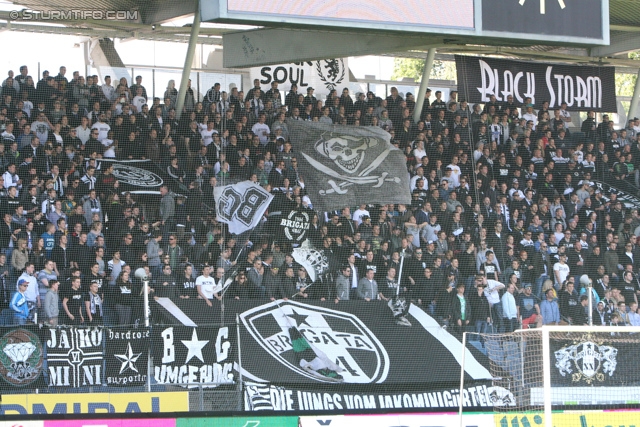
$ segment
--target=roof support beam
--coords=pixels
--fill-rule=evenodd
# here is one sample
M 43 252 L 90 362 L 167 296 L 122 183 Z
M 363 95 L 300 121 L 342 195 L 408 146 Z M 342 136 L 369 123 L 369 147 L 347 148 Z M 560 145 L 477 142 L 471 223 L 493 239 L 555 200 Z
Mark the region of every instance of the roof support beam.
M 443 42 L 441 36 L 422 36 L 418 37 L 361 33 L 290 29 L 278 29 L 273 28 L 223 34 L 223 58 L 224 66 L 228 68 L 239 68 L 316 60 L 321 59 L 378 54 L 385 52 L 418 48 L 428 48 L 432 44 L 441 45 Z
M 193 24 L 191 28 L 191 35 L 187 50 L 187 51 L 179 88 L 176 109 L 176 117 L 179 121 L 183 110 L 186 94 L 189 79 L 198 38 L 200 27 L 200 12 L 199 7 L 197 7 L 194 16 Z
M 595 47 L 590 50 L 591 56 L 601 57 L 605 57 L 637 50 L 640 45 L 640 34 L 634 33 L 630 33 L 628 34 L 618 35 L 611 38 L 611 43 L 607 46 L 603 46 Z
M 414 122 L 417 123 L 420 121 L 421 116 L 425 99 L 426 91 L 429 84 L 430 74 L 433 67 L 433 63 L 436 52 L 436 48 L 432 47 L 428 51 L 419 88 L 416 100 L 416 104 L 414 109 L 413 116 Z

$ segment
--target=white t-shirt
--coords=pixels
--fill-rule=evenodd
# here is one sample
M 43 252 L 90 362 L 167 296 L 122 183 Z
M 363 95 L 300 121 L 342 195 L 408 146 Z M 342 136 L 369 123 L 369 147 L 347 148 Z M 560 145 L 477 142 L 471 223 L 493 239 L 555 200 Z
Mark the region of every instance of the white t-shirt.
M 451 176 L 449 178 L 450 184 L 451 184 L 456 188 L 460 186 L 460 180 L 461 170 L 459 166 L 453 164 L 449 164 L 446 168 L 451 168 L 452 170 Z
M 499 282 L 488 278 L 487 282 L 487 286 L 484 291 L 484 293 L 488 301 L 492 305 L 496 304 L 500 301 L 499 290 L 502 284 Z
M 135 96 L 132 101 L 132 105 L 136 108 L 136 112 L 141 112 L 142 108 L 146 103 L 147 105 L 147 100 L 145 97 L 141 96 Z
M 558 262 L 556 263 L 555 263 L 553 268 L 554 272 L 558 272 L 559 279 L 558 283 L 561 284 L 565 281 L 568 276 L 570 272 L 570 270 L 569 266 L 565 263 L 566 264 L 560 264 L 562 263 Z
M 204 146 L 208 146 L 212 143 L 213 139 L 212 135 L 215 133 L 219 133 L 215 129 L 209 130 L 205 128 L 204 130 L 200 130 L 200 133 L 202 138 L 202 142 Z
M 269 140 L 269 138 L 270 130 L 268 125 L 264 123 L 258 123 L 260 122 L 253 124 L 252 131 L 253 133 L 258 136 L 261 144 L 267 144 Z
M 46 142 L 48 138 L 48 134 L 50 129 L 48 123 L 40 121 L 34 121 L 31 125 L 32 130 L 34 131 L 37 137 L 38 137 L 42 144 L 46 143 Z
M 100 122 L 96 122 L 92 127 L 92 129 L 96 129 L 100 132 L 99 133 L 97 140 L 101 142 L 102 142 L 102 140 L 106 139 L 110 130 L 111 129 L 109 124 Z
M 524 118 L 528 123 L 528 121 L 532 121 L 533 123 L 533 130 L 535 130 L 537 123 L 537 115 L 533 113 L 530 114 L 526 113 L 521 117 Z
M 213 277 L 209 276 L 210 277 L 199 276 L 196 280 L 196 286 L 201 286 L 201 291 L 204 296 L 208 299 L 214 299 L 214 293 L 213 291 L 215 287 L 215 281 Z
M 30 118 L 31 114 L 31 110 L 34 108 L 33 104 L 31 101 L 25 100 L 27 101 L 23 101 L 23 110 L 28 117 Z
M 89 140 L 91 132 L 91 128 L 87 127 L 88 128 L 84 128 L 81 126 L 76 127 L 77 136 L 81 141 L 83 145 Z
M 114 158 L 116 157 L 115 152 L 113 145 L 114 141 L 110 139 L 103 139 L 102 141 L 102 145 L 105 146 L 105 150 L 103 156 L 105 158 Z
M 370 213 L 366 209 L 360 210 L 362 209 L 359 209 L 354 212 L 352 216 L 352 220 L 359 226 L 362 222 L 362 217 L 365 216 L 369 216 L 370 218 Z

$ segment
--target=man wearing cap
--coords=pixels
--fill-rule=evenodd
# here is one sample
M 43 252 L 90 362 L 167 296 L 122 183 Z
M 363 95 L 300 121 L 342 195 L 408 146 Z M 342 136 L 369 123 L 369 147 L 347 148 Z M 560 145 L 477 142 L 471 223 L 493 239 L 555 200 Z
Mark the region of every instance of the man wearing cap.
M 309 105 L 311 105 L 315 108 L 317 102 L 316 98 L 314 95 L 314 90 L 316 90 L 312 87 L 307 87 L 306 92 L 307 90 L 307 94 L 304 98 L 303 104 L 305 107 Z
M 540 301 L 537 296 L 532 294 L 532 285 L 529 283 L 525 283 L 524 292 L 519 296 L 518 307 L 518 318 L 521 319 L 522 326 L 524 329 L 532 327 L 532 323 L 536 327 L 541 327 L 543 322 L 539 305 Z
M 29 282 L 23 279 L 19 279 L 17 283 L 17 292 L 13 294 L 10 303 L 10 307 L 13 311 L 13 325 L 25 325 L 29 316 L 29 306 L 26 294 L 29 284 Z

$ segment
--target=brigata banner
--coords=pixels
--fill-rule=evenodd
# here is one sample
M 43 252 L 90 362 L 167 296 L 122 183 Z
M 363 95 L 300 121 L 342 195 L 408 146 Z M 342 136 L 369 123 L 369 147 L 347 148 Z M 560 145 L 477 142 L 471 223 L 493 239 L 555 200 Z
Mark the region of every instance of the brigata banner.
M 460 397 L 458 388 L 463 350 L 461 342 L 419 307 L 410 305 L 407 316 L 413 327 L 399 326 L 385 301 L 341 301 L 338 305 L 334 302 L 283 300 L 268 301 L 248 300 L 225 300 L 225 317 L 232 322 L 238 314 L 241 323 L 240 334 L 242 365 L 237 367 L 251 387 L 245 388 L 245 409 L 250 410 L 268 409 L 285 411 L 394 409 L 405 408 L 455 408 Z M 203 339 L 203 327 L 174 326 L 153 341 L 156 380 L 161 383 L 199 382 L 198 374 L 201 362 L 194 357 L 188 357 L 186 346 L 192 346 Z M 463 404 L 470 408 L 515 404 L 513 394 L 503 388 L 490 388 L 491 374 L 488 370 L 489 360 L 473 347 L 465 350 L 465 389 L 462 394 Z M 177 300 L 171 310 L 159 305 L 156 311 L 165 324 L 204 324 L 221 311 L 220 302 L 215 299 L 211 308 L 202 301 Z M 219 356 L 203 354 L 203 360 L 215 361 Z M 222 337 L 221 344 L 234 338 Z M 187 377 L 192 371 L 194 377 L 187 382 Z M 423 356 L 426 348 L 430 357 Z M 216 340 L 215 335 L 206 340 Z
M 106 328 L 104 331 L 105 343 L 105 381 L 107 386 L 118 386 L 122 387 L 131 386 L 143 386 L 147 383 L 148 363 L 148 354 L 150 343 L 150 332 L 149 328 L 116 327 L 118 328 Z
M 459 99 L 465 99 L 471 103 L 485 103 L 490 101 L 490 96 L 494 95 L 499 102 L 505 102 L 508 95 L 513 95 L 516 104 L 521 105 L 528 96 L 536 108 L 542 107 L 543 102 L 548 101 L 550 109 L 556 109 L 563 102 L 567 102 L 567 109 L 571 111 L 583 111 L 592 110 L 604 112 L 616 112 L 615 67 L 576 66 L 570 65 L 546 64 L 480 57 L 461 56 L 455 55 L 456 63 Z
M 152 349 L 154 364 L 154 380 L 159 384 L 172 384 L 192 387 L 196 387 L 198 383 L 206 383 L 208 388 L 223 384 L 232 384 L 234 381 L 233 364 L 237 347 L 235 328 L 206 326 L 198 327 L 176 326 L 171 327 L 155 326 L 152 331 Z

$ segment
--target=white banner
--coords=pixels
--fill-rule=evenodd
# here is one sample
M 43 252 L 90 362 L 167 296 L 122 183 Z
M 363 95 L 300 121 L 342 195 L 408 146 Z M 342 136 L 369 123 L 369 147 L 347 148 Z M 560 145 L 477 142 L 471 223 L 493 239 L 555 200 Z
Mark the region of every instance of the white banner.
M 273 198 L 274 197 L 259 185 L 249 181 L 243 181 L 236 184 L 219 187 L 214 188 L 214 196 L 216 204 L 216 212 L 218 221 L 227 223 L 230 233 L 239 234 L 252 229 L 258 224 Z
M 349 81 L 349 71 L 347 57 L 297 63 L 283 64 L 249 68 L 251 80 L 259 79 L 262 86 L 265 91 L 269 89 L 273 81 L 277 81 L 283 104 L 285 101 L 285 97 L 289 92 L 292 84 L 296 84 L 298 88 L 298 94 L 307 95 L 307 88 L 311 87 L 315 88 L 314 95 L 318 100 L 325 100 L 331 89 L 336 89 L 339 97 L 343 87 L 348 87 Z

